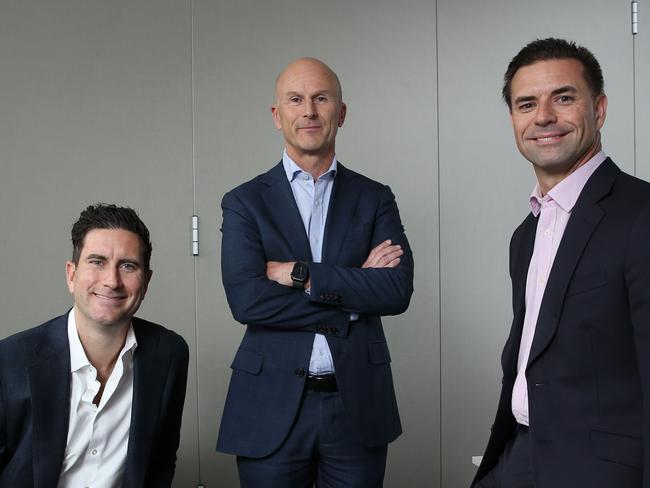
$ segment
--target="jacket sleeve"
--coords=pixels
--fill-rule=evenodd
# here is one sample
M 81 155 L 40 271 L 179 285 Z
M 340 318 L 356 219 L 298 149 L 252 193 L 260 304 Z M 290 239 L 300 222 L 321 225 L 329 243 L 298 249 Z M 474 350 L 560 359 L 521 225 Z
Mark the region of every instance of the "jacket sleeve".
M 325 263 L 310 263 L 311 280 L 312 286 L 310 298 L 315 303 L 332 305 L 348 312 L 377 315 L 396 315 L 404 312 L 408 307 L 413 290 L 413 273 L 414 265 L 412 252 L 403 228 L 395 198 L 389 187 L 384 185 L 374 219 L 371 242 L 366 255 L 375 247 L 386 239 L 390 239 L 393 244 L 399 244 L 404 252 L 398 266 L 394 268 L 368 268 L 335 266 Z
M 4 411 L 4 407 L 3 390 L 2 384 L 0 381 L 0 477 L 7 463 L 6 457 L 7 443 L 6 420 Z
M 235 193 L 231 192 L 225 195 L 222 201 L 223 212 L 221 261 L 223 282 L 228 302 L 235 320 L 243 324 L 264 326 L 289 329 L 303 329 L 312 331 L 323 324 L 345 328 L 349 320 L 349 314 L 335 307 L 311 301 L 310 296 L 300 290 L 281 285 L 268 279 L 266 275 L 266 256 L 259 228 L 247 207 Z
M 150 459 L 145 486 L 156 488 L 167 488 L 171 486 L 175 471 L 178 446 L 179 448 L 182 416 L 186 391 L 189 356 L 189 351 L 186 341 L 180 336 L 175 334 L 170 354 L 172 363 L 169 370 L 169 375 L 163 397 L 165 405 L 157 431 L 158 445 L 154 447 L 157 456 Z

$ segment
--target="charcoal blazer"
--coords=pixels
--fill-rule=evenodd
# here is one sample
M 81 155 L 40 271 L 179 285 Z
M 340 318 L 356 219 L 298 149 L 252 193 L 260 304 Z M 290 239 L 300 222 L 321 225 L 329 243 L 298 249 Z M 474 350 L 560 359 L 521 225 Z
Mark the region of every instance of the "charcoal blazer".
M 222 277 L 229 305 L 235 319 L 246 326 L 244 336 L 232 363 L 232 373 L 216 450 L 257 459 L 273 453 L 288 435 L 300 405 L 315 333 L 325 334 L 333 358 L 340 394 L 354 434 L 367 446 L 385 445 L 402 433 L 390 367 L 391 360 L 380 316 L 403 313 L 408 306 L 413 289 L 413 257 L 391 189 L 338 164 L 327 217 L 320 263 L 313 263 L 308 239 L 284 167 L 280 163 L 269 171 L 227 193 L 223 198 Z M 310 294 L 267 280 L 266 261 L 304 261 L 309 263 L 312 283 Z M 396 268 L 360 269 L 371 249 L 388 238 L 405 250 L 400 263 Z M 350 322 L 351 311 L 360 315 L 358 321 Z
M 608 158 L 588 180 L 573 209 L 550 272 L 540 310 L 526 372 L 528 392 L 532 464 L 537 488 L 650 488 L 650 184 L 624 173 Z M 510 272 L 513 290 L 513 324 L 502 354 L 503 385 L 493 430 L 475 482 L 484 476 L 496 463 L 507 441 L 514 433 L 516 423 L 511 411 L 511 400 L 525 311 L 526 276 L 533 250 L 537 219 L 531 213 L 513 234 L 510 246 Z
M 71 382 L 69 342 L 67 332 L 68 315 L 64 314 L 32 329 L 22 332 L 0 341 L 0 488 L 51 488 L 57 486 L 66 446 L 69 420 Z M 186 385 L 188 362 L 188 348 L 186 342 L 177 334 L 158 325 L 133 317 L 132 322 L 137 343 L 134 355 L 134 385 L 130 432 L 123 488 L 169 487 L 174 474 Z

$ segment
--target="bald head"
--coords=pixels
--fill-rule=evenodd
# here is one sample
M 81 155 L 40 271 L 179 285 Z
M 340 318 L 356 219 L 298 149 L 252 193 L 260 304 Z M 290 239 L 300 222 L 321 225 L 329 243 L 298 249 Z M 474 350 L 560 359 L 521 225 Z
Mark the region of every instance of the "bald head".
M 322 61 L 312 58 L 301 58 L 292 62 L 281 72 L 276 81 L 275 92 L 275 101 L 271 109 L 276 128 L 282 131 L 285 141 L 285 147 L 288 154 L 302 169 L 311 173 L 316 178 L 328 169 L 335 154 L 335 140 L 338 129 L 345 121 L 346 107 L 342 100 L 340 83 L 336 74 Z
M 288 79 L 293 81 L 308 76 L 317 76 L 328 82 L 331 86 L 335 96 L 340 102 L 342 99 L 342 91 L 339 79 L 335 72 L 327 65 L 323 62 L 315 58 L 307 57 L 303 57 L 292 61 L 277 77 L 274 90 L 276 104 L 277 102 L 279 93 L 282 93 Z

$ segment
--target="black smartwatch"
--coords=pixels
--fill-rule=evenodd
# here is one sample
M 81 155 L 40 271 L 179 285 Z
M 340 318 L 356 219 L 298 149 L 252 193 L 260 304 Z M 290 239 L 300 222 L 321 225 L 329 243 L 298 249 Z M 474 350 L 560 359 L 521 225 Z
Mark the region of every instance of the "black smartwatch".
M 305 286 L 309 279 L 309 267 L 307 263 L 303 262 L 296 262 L 290 275 L 293 282 L 293 288 L 304 290 Z

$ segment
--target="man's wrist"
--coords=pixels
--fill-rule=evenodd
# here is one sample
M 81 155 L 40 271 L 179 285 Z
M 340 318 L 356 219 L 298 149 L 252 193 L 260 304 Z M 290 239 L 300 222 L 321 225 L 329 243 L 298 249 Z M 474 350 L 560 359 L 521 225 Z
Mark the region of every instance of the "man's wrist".
M 310 278 L 309 265 L 305 262 L 301 262 L 299 261 L 294 263 L 293 268 L 290 274 L 291 279 L 293 288 L 304 290 L 309 287 L 311 283 Z

